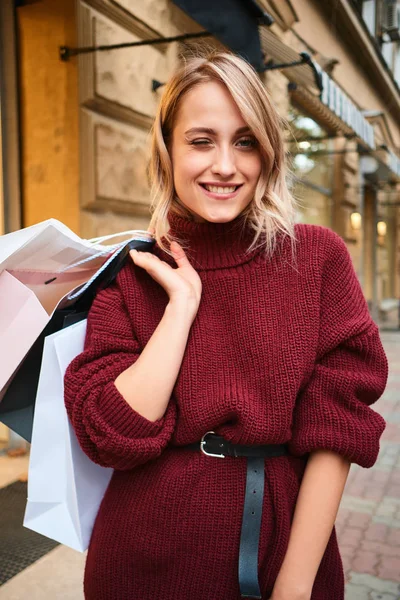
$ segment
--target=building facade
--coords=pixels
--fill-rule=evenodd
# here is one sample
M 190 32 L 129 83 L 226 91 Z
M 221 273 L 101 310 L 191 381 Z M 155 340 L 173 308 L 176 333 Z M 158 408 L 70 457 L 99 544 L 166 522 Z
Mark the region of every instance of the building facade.
M 1 209 L 4 232 L 55 216 L 86 238 L 121 230 L 147 227 L 149 219 L 149 192 L 146 169 L 149 152 L 149 132 L 161 91 L 153 82 L 165 82 L 181 57 L 195 45 L 226 47 L 218 37 L 207 38 L 207 42 L 190 41 L 141 46 L 84 54 L 61 61 L 59 46 L 80 47 L 136 42 L 204 31 L 203 27 L 185 7 L 185 1 L 158 0 L 19 0 L 14 12 L 18 82 L 20 142 L 14 140 L 13 149 L 20 158 L 20 190 L 5 196 Z M 399 184 L 400 180 L 400 93 L 399 6 L 389 0 L 257 0 L 250 1 L 273 17 L 273 24 L 260 26 L 259 35 L 267 71 L 259 74 L 282 115 L 287 118 L 287 147 L 292 171 L 291 184 L 298 203 L 297 220 L 331 227 L 345 239 L 374 318 L 383 318 L 400 294 Z M 305 51 L 312 61 L 293 66 L 274 67 L 298 61 Z M 15 170 L 6 177 L 2 190 L 15 178 Z M 2 7 L 14 5 L 10 0 L 5 0 Z M 216 19 L 225 19 L 222 10 Z

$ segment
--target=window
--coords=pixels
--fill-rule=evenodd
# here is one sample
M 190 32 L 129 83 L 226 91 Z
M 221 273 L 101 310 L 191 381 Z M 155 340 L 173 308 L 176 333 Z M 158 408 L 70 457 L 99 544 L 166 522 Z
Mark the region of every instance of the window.
M 397 43 L 395 52 L 394 71 L 394 77 L 396 82 L 400 87 L 400 45 L 398 44 Z
M 397 47 L 397 43 L 389 41 L 387 34 L 383 34 L 383 42 L 381 48 L 382 54 L 389 69 L 393 70 L 395 49 Z
M 361 10 L 362 17 L 366 25 L 372 36 L 376 37 L 376 0 L 363 0 Z
M 332 143 L 328 132 L 311 117 L 307 115 L 299 108 L 292 106 L 289 111 L 288 120 L 290 127 L 287 137 L 287 149 L 289 153 L 289 163 L 293 175 L 292 192 L 300 205 L 296 220 L 302 222 L 323 225 L 331 228 L 333 166 Z

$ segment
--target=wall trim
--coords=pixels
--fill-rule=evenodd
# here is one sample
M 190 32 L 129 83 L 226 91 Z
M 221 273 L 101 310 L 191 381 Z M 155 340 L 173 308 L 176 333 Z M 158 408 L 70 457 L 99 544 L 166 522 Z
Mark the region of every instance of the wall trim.
M 1 159 L 2 163 L 0 183 L 1 188 L 0 195 L 3 200 L 0 204 L 4 217 L 4 234 L 19 229 L 23 226 L 22 219 L 20 140 L 19 105 L 17 61 L 16 16 L 13 0 L 1 0 L 0 5 L 0 115 L 1 122 L 0 127 Z

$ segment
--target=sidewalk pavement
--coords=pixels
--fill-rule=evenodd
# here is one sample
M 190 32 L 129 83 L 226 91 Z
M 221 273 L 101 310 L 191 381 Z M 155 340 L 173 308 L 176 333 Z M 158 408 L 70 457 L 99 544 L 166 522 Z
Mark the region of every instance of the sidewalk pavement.
M 387 425 L 381 440 L 381 447 L 377 463 L 369 470 L 352 463 L 336 522 L 336 526 L 346 577 L 346 600 L 400 600 L 400 331 L 382 331 L 381 335 L 390 364 L 389 380 L 385 393 L 373 408 L 385 418 Z M 60 545 L 0 587 L 0 600 L 83 600 L 82 586 L 85 555 Z M 4 472 L 8 479 L 5 485 L 10 482 L 11 472 Z M 7 464 L 16 464 L 10 462 L 24 459 L 8 459 Z
M 400 331 L 381 331 L 381 336 L 389 361 L 389 379 L 384 395 L 371 407 L 385 418 L 387 425 L 381 440 L 380 453 L 377 461 L 371 469 L 365 469 L 353 463 L 349 474 L 336 523 L 337 534 L 346 577 L 346 600 L 400 600 Z

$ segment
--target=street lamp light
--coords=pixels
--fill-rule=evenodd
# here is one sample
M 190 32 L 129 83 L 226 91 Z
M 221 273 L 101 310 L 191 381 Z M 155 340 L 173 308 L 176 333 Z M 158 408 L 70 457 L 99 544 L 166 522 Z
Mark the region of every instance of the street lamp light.
M 350 220 L 352 229 L 355 230 L 359 230 L 361 229 L 362 219 L 362 215 L 358 212 L 352 212 L 350 216 Z
M 386 235 L 387 229 L 387 225 L 385 221 L 379 221 L 377 224 L 377 231 L 378 235 L 383 237 Z

